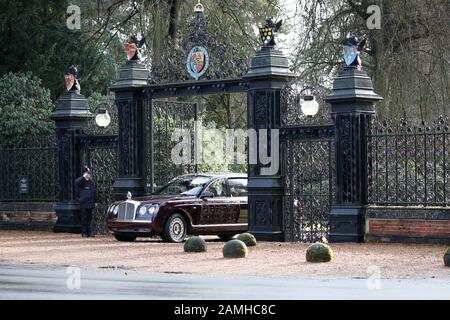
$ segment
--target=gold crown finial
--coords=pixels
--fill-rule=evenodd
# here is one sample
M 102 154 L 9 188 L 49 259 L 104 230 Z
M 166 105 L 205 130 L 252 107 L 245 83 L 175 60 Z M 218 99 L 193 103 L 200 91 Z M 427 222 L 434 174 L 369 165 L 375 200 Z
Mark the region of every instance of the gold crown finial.
M 197 13 L 203 13 L 204 11 L 204 7 L 201 3 L 200 0 L 198 0 L 198 2 L 194 7 L 194 12 Z

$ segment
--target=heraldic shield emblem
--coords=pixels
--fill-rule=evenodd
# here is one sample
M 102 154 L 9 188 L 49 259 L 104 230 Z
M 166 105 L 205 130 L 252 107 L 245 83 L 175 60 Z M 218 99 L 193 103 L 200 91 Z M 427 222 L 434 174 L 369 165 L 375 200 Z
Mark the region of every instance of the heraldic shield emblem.
M 209 65 L 209 57 L 208 53 L 205 48 L 197 46 L 190 51 L 188 55 L 186 64 L 188 73 L 195 79 L 197 80 L 206 73 L 207 69 Z
M 347 66 L 348 66 L 352 65 L 357 57 L 357 46 L 351 45 L 344 45 L 342 48 L 342 50 L 344 57 L 345 62 Z
M 67 91 L 70 91 L 74 85 L 75 81 L 75 79 L 74 75 L 70 74 L 68 74 L 64 76 L 65 78 L 65 82 Z
M 124 46 L 125 51 L 127 56 L 127 59 L 130 60 L 134 57 L 138 48 L 137 47 L 135 43 L 126 43 Z

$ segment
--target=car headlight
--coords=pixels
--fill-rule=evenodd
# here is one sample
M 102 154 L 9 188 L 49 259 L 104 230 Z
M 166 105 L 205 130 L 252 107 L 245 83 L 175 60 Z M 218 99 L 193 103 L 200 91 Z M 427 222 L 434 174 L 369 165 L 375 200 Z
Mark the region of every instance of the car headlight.
M 113 214 L 116 215 L 118 214 L 118 211 L 119 207 L 120 206 L 116 205 L 113 210 Z
M 153 205 L 149 207 L 148 208 L 148 213 L 152 215 L 156 213 L 159 209 L 159 206 L 157 205 Z
M 141 214 L 141 216 L 146 214 L 147 212 L 147 208 L 144 206 L 140 207 L 140 208 L 138 212 L 140 216 Z

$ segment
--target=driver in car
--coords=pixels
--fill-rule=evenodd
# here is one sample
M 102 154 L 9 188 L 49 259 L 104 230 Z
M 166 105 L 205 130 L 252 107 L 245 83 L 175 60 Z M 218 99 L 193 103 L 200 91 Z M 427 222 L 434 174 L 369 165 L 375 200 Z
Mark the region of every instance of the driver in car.
M 182 182 L 180 188 L 180 193 L 183 193 L 189 190 L 189 187 L 188 182 Z

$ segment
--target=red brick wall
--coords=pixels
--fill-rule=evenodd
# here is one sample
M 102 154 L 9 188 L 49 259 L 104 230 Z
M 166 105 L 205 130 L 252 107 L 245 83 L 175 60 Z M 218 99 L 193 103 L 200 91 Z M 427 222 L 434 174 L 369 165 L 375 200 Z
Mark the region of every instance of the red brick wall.
M 52 209 L 53 205 L 49 204 L 44 205 L 40 204 L 26 203 L 0 203 L 0 229 L 16 229 L 39 230 L 52 230 L 57 218 L 55 213 Z
M 366 208 L 365 225 L 365 241 L 384 242 L 434 243 L 445 244 L 450 244 L 450 207 L 438 206 L 434 207 L 414 206 L 370 206 Z
M 431 220 L 409 219 L 368 219 L 366 226 L 366 234 L 373 236 L 396 236 L 419 237 L 429 237 L 450 238 L 450 220 Z

